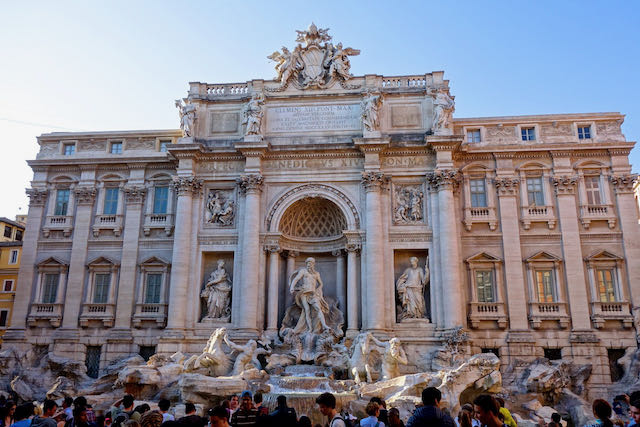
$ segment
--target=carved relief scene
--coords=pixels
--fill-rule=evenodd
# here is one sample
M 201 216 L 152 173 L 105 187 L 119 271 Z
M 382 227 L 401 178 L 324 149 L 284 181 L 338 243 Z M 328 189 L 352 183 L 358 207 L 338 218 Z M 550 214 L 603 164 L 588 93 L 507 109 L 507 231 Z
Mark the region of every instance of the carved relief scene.
M 205 208 L 205 220 L 207 224 L 212 224 L 218 226 L 226 227 L 233 226 L 236 213 L 236 207 L 234 199 L 234 190 L 218 190 L 212 189 L 208 192 Z

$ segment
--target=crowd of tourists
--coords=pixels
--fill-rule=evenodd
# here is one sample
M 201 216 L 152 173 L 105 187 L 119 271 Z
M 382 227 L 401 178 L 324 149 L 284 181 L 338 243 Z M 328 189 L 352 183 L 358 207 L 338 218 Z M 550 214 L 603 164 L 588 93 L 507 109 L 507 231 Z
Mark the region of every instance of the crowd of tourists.
M 95 411 L 84 397 L 62 399 L 59 403 L 54 400 L 45 400 L 42 404 L 26 403 L 16 405 L 15 401 L 0 397 L 0 427 L 228 427 L 324 427 L 319 424 L 313 425 L 311 419 L 305 415 L 298 417 L 294 408 L 288 406 L 286 396 L 278 396 L 275 408 L 269 408 L 263 404 L 263 395 L 257 392 L 244 391 L 240 396 L 236 395 L 207 410 L 205 416 L 198 416 L 196 406 L 192 403 L 185 403 L 184 416 L 177 418 L 172 414 L 171 401 L 162 398 L 154 409 L 147 402 L 136 406 L 133 396 L 127 395 L 113 404 L 108 411 Z M 358 419 L 346 411 L 338 412 L 335 395 L 324 392 L 316 398 L 317 409 L 326 419 L 326 427 L 517 427 L 517 422 L 506 407 L 503 399 L 486 394 L 477 396 L 472 404 L 466 403 L 454 417 L 441 405 L 442 395 L 438 388 L 430 387 L 422 391 L 422 405 L 415 409 L 405 425 L 397 408 L 387 408 L 383 399 L 372 397 L 364 409 L 368 417 Z M 640 423 L 640 391 L 615 397 L 613 404 L 597 398 L 591 405 L 596 422 L 585 427 L 632 427 Z M 567 423 L 555 412 L 548 423 L 539 422 L 540 427 L 564 427 Z

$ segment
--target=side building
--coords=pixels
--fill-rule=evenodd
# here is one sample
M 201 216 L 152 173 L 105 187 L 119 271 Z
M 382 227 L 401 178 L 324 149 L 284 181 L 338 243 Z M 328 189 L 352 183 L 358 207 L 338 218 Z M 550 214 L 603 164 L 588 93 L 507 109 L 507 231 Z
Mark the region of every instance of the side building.
M 22 240 L 25 228 L 24 224 L 1 217 L 0 220 L 0 229 L 2 233 L 2 239 L 0 239 L 0 339 L 10 325 L 11 314 L 13 309 L 22 249 Z

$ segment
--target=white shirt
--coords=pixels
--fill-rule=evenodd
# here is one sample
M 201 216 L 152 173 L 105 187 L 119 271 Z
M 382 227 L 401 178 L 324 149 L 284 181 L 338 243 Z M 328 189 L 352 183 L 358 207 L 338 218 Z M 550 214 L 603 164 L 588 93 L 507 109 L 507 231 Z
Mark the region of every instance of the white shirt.
M 370 416 L 360 421 L 360 426 L 363 427 L 375 427 L 377 423 L 379 427 L 385 427 L 385 424 L 377 419 L 378 418 L 374 416 Z
M 175 417 L 171 414 L 167 412 L 166 412 L 162 414 L 163 418 L 163 423 L 167 421 L 174 421 L 175 419 Z
M 346 427 L 344 420 L 342 418 L 339 413 L 337 413 L 330 422 L 329 427 Z

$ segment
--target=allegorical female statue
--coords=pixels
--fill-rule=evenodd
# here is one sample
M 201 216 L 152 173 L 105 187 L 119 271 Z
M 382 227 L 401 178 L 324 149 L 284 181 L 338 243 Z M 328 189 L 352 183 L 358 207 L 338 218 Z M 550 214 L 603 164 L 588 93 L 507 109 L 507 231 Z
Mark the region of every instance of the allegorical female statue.
M 418 266 L 418 258 L 411 256 L 410 261 L 411 266 L 405 270 L 396 283 L 396 287 L 402 308 L 399 318 L 400 321 L 407 319 L 418 319 L 425 318 L 427 313 L 426 305 L 424 295 L 424 288 L 429 281 L 428 256 L 424 270 Z
M 224 260 L 217 260 L 217 269 L 212 272 L 206 285 L 201 293 L 201 297 L 205 301 L 207 308 L 207 313 L 204 319 L 219 319 L 229 321 L 231 309 L 230 306 L 230 299 L 232 287 L 231 281 L 224 267 Z
M 378 130 L 380 126 L 379 113 L 383 100 L 382 95 L 383 94 L 368 92 L 361 102 L 361 107 L 362 111 L 361 115 L 364 127 L 366 131 L 374 131 Z

